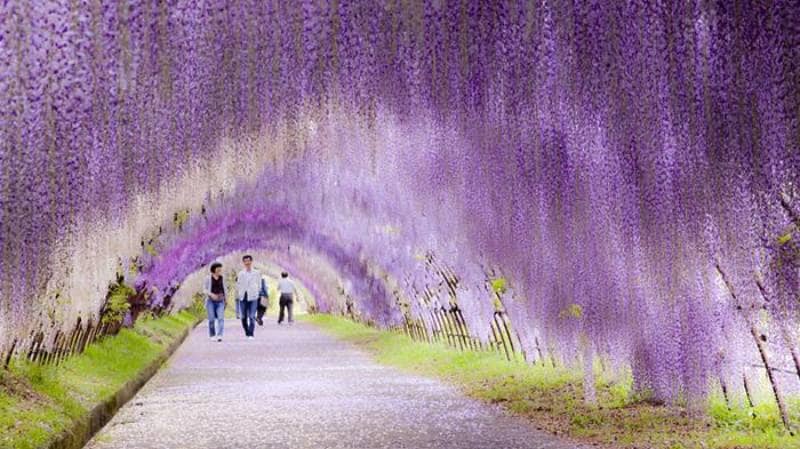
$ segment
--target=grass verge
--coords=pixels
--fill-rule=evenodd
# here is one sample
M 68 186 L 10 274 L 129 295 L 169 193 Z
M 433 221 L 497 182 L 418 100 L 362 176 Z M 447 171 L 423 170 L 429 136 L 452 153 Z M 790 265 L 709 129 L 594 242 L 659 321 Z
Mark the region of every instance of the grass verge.
M 128 382 L 134 379 L 147 367 L 162 356 L 167 347 L 197 322 L 197 312 L 185 311 L 157 319 L 150 318 L 140 319 L 132 329 L 123 329 L 118 335 L 105 338 L 87 348 L 84 353 L 73 357 L 58 366 L 43 366 L 16 359 L 7 371 L 0 370 L 0 448 L 35 449 L 47 447 L 64 432 L 69 432 L 78 421 L 87 417 L 92 408 L 110 399 Z
M 303 320 L 315 324 L 337 337 L 368 350 L 380 362 L 409 372 L 442 379 L 458 386 L 468 395 L 492 403 L 500 404 L 513 413 L 527 417 L 538 427 L 555 434 L 614 448 L 699 449 L 715 448 L 720 449 L 779 449 L 800 448 L 800 437 L 789 435 L 783 428 L 775 407 L 758 406 L 753 419 L 752 410 L 738 409 L 729 410 L 718 398 L 710 399 L 707 413 L 689 414 L 684 407 L 661 406 L 650 404 L 631 395 L 630 375 L 612 380 L 599 380 L 597 386 L 599 406 L 595 407 L 584 405 L 580 372 L 544 365 L 531 366 L 521 362 L 510 362 L 496 353 L 461 352 L 442 345 L 417 342 L 400 333 L 378 330 L 340 317 L 319 314 L 306 316 Z M 794 418 L 800 418 L 800 407 L 792 404 Z

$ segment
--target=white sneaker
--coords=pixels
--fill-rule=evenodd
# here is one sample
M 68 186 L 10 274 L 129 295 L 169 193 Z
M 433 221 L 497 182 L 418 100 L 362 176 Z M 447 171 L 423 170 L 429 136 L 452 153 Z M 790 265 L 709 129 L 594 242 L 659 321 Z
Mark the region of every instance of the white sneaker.
M 254 340 L 254 337 L 252 336 L 247 337 L 248 340 Z
M 213 341 L 217 338 L 215 336 L 211 336 L 209 337 L 211 341 Z

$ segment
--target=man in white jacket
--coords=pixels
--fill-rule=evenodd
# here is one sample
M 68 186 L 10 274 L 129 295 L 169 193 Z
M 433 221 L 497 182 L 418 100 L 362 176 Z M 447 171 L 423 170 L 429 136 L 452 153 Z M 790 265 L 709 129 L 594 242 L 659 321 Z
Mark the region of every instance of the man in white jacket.
M 245 268 L 238 275 L 236 284 L 237 290 L 237 297 L 241 319 L 245 334 L 248 339 L 253 339 L 255 327 L 257 307 L 261 297 L 266 297 L 266 284 L 260 272 L 252 267 L 253 259 L 251 255 L 245 255 L 242 260 Z

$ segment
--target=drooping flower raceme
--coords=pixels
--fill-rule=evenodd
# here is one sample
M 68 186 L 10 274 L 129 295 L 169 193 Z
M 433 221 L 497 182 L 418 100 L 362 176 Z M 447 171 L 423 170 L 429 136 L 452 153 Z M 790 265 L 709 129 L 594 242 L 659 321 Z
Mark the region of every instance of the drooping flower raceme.
M 572 364 L 598 353 L 617 366 L 631 366 L 637 384 L 664 400 L 703 396 L 710 380 L 732 383 L 757 356 L 752 333 L 766 337 L 770 355 L 784 367 L 796 345 L 798 283 L 797 230 L 800 172 L 800 65 L 800 6 L 790 1 L 734 8 L 723 2 L 631 2 L 615 5 L 592 2 L 486 2 L 428 1 L 413 5 L 379 1 L 297 2 L 244 0 L 94 2 L 11 0 L 0 8 L 0 348 L 44 325 L 73 326 L 77 318 L 95 318 L 117 273 L 149 293 L 152 307 L 160 307 L 187 276 L 215 258 L 237 250 L 264 250 L 301 272 L 324 311 L 354 310 L 381 326 L 399 324 L 406 313 L 432 327 L 431 308 L 460 308 L 471 334 L 485 340 L 497 304 L 487 283 L 500 272 L 510 287 L 500 298 L 525 349 Z

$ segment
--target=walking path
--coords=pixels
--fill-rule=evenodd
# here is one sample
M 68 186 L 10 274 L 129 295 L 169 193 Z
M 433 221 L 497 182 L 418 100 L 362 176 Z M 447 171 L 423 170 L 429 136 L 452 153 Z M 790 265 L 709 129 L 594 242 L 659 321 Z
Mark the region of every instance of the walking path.
M 577 447 L 537 430 L 522 420 L 505 415 L 500 409 L 465 397 L 454 388 L 441 382 L 408 374 L 377 364 L 365 353 L 324 333 L 311 325 L 300 323 L 292 327 L 280 327 L 272 322 L 256 329 L 256 340 L 245 340 L 240 326 L 230 320 L 226 322 L 227 338 L 223 343 L 209 342 L 206 324 L 199 325 L 168 363 L 112 420 L 86 447 L 92 449 L 127 448 L 157 449 L 168 448 L 224 449 L 281 448 L 369 449 L 392 448 L 424 449 L 429 448 L 497 448 L 573 449 Z

